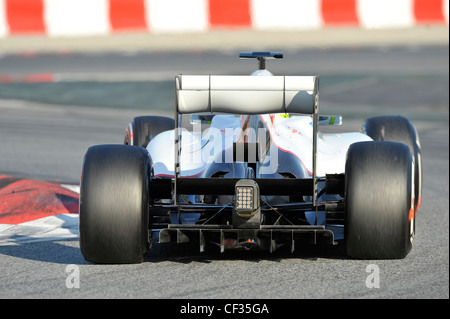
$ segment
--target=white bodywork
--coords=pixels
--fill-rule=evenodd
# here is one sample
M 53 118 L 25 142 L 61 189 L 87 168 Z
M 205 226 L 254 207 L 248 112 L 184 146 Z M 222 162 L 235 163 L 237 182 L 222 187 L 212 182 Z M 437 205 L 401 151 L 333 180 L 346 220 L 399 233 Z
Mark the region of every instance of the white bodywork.
M 182 131 L 182 143 L 180 160 L 181 170 L 180 176 L 199 177 L 209 164 L 213 162 L 217 154 L 223 151 L 231 151 L 233 141 L 235 141 L 240 132 L 240 118 L 228 115 L 217 115 L 213 118 L 210 129 L 204 132 L 190 132 L 186 130 Z M 265 114 L 260 116 L 265 123 L 273 143 L 281 150 L 294 154 L 303 164 L 308 172 L 312 173 L 312 136 L 313 132 L 311 116 L 294 116 L 290 118 L 285 118 L 280 114 Z M 347 150 L 351 143 L 373 140 L 367 135 L 357 132 L 334 134 L 319 133 L 317 147 L 317 176 L 324 176 L 328 174 L 344 173 Z M 148 152 L 152 156 L 154 176 L 163 177 L 174 177 L 174 147 L 175 129 L 161 133 L 151 140 L 147 147 Z M 234 133 L 232 138 L 225 138 L 226 132 Z

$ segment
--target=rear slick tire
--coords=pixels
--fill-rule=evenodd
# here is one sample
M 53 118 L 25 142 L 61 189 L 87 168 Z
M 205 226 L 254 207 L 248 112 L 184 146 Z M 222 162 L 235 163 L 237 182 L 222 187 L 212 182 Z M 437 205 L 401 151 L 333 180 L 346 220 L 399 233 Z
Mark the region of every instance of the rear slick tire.
M 389 141 L 403 143 L 409 146 L 414 160 L 415 172 L 414 180 L 415 198 L 415 212 L 417 212 L 421 204 L 422 190 L 422 162 L 420 141 L 418 133 L 412 123 L 406 118 L 402 116 L 379 116 L 367 119 L 363 124 L 361 130 L 362 132 L 370 137 L 375 141 Z
M 145 148 L 152 139 L 160 133 L 166 131 L 175 129 L 175 123 L 174 119 L 166 117 L 160 116 L 138 116 L 133 119 L 126 129 L 126 134 L 124 140 L 124 144 L 129 145 L 140 146 Z
M 80 193 L 79 230 L 81 252 L 86 260 L 95 263 L 139 263 L 143 261 L 149 245 L 149 195 L 151 159 L 145 149 L 138 147 L 131 147 L 123 145 L 100 145 L 89 148 L 83 162 Z
M 348 151 L 346 164 L 345 201 L 344 244 L 347 255 L 352 258 L 363 259 L 404 259 L 411 250 L 414 236 L 414 193 L 412 181 L 413 167 L 413 159 L 408 146 L 402 143 L 382 141 L 384 142 L 361 142 L 352 144 Z

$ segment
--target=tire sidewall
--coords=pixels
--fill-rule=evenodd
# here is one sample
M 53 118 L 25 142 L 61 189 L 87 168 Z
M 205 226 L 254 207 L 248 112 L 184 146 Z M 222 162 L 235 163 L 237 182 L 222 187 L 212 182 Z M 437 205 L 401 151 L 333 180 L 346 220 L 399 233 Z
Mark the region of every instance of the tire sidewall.
M 142 262 L 148 248 L 149 238 L 148 220 L 149 216 L 149 194 L 151 161 L 146 150 L 138 147 L 129 147 L 122 145 L 101 145 L 92 147 L 87 151 L 83 164 L 80 188 L 80 213 L 79 218 L 80 248 L 86 260 L 97 263 L 133 263 Z
M 344 237 L 344 245 L 347 253 L 351 258 L 368 259 L 390 259 L 405 258 L 411 249 L 414 232 L 414 220 L 410 217 L 413 197 L 413 170 L 411 153 L 405 144 L 393 142 L 363 142 L 352 144 L 349 148 L 346 165 L 345 206 Z

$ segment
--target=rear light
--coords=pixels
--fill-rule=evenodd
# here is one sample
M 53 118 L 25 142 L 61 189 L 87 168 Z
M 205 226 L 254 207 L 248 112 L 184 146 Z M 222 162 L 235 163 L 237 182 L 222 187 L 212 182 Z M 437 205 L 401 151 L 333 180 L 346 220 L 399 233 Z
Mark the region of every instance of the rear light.
M 240 188 L 236 188 L 236 209 L 252 209 L 254 201 L 253 200 L 253 196 L 254 192 L 252 187 L 238 187 Z
M 241 179 L 236 183 L 235 190 L 235 208 L 236 214 L 240 217 L 245 218 L 249 218 L 254 215 L 259 208 L 259 187 L 257 183 L 253 180 L 249 179 Z

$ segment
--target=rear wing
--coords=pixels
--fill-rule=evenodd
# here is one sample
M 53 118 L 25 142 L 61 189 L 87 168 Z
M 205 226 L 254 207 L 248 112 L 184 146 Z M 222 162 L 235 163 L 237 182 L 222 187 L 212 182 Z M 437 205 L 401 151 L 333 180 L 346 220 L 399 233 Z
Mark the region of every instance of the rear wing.
M 178 114 L 199 113 L 209 112 L 213 113 L 218 112 L 222 113 L 245 114 L 290 113 L 313 114 L 318 97 L 318 86 L 319 78 L 315 76 L 233 76 L 211 75 L 178 75 L 175 80 L 176 94 L 176 110 Z
M 313 177 L 311 185 L 313 201 L 313 205 L 316 206 L 317 194 L 317 185 L 316 166 L 318 111 L 319 107 L 319 76 L 235 76 L 213 75 L 178 75 L 175 79 L 175 158 L 173 194 L 174 203 L 179 205 L 180 192 L 183 188 L 188 189 L 199 183 L 198 179 L 192 178 L 183 178 L 179 184 L 180 173 L 181 137 L 181 122 L 182 114 L 203 113 L 261 114 L 276 113 L 295 113 L 312 115 L 313 119 Z

